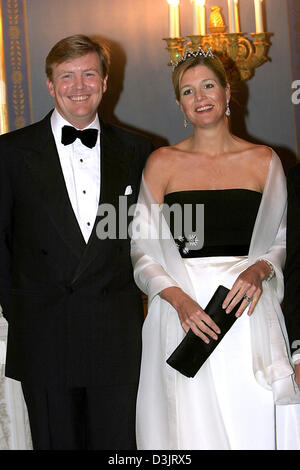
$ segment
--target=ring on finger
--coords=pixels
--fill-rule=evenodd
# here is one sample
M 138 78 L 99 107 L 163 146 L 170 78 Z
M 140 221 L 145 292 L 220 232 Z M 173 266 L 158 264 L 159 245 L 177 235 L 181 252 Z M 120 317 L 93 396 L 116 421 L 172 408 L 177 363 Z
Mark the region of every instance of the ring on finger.
M 243 297 L 249 304 L 253 299 L 253 297 L 249 297 L 246 293 Z

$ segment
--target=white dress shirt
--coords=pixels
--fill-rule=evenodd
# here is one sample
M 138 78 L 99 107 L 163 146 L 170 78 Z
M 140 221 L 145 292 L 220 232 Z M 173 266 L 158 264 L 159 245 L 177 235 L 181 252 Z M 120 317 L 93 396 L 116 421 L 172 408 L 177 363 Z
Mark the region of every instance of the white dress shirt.
M 62 117 L 56 109 L 55 109 L 51 117 L 51 125 L 59 156 L 61 166 L 69 198 L 83 236 L 87 244 L 94 225 L 99 203 L 100 191 L 100 123 L 97 115 L 95 119 L 90 125 L 85 128 L 95 128 L 99 131 L 96 145 L 91 149 L 82 144 L 81 140 L 77 138 L 72 144 L 64 145 L 61 142 L 61 130 L 64 125 L 72 125 Z

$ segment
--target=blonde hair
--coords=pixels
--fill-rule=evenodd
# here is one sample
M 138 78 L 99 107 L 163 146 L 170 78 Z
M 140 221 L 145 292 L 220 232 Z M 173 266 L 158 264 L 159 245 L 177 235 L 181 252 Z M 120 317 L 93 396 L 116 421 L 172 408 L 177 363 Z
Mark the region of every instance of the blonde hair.
M 99 58 L 102 70 L 103 78 L 108 74 L 110 65 L 110 54 L 107 46 L 94 41 L 85 35 L 77 34 L 65 38 L 61 40 L 53 46 L 46 59 L 45 70 L 48 79 L 52 81 L 53 67 L 54 64 L 60 64 L 68 60 L 77 58 L 92 52 L 96 52 Z
M 201 56 L 197 57 L 193 57 L 189 58 L 182 62 L 177 65 L 174 70 L 172 76 L 172 80 L 176 98 L 180 102 L 180 83 L 182 76 L 187 70 L 195 67 L 201 65 L 208 67 L 216 76 L 219 82 L 224 89 L 226 88 L 228 82 L 225 69 L 221 60 L 217 56 L 211 57 L 206 57 Z

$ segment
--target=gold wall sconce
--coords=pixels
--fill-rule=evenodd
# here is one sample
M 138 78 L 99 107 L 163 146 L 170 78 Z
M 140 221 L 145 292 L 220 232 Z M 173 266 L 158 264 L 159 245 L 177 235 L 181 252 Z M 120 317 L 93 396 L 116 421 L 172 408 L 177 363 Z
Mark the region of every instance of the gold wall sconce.
M 249 79 L 253 76 L 255 69 L 264 63 L 269 60 L 267 56 L 270 45 L 270 33 L 264 31 L 263 4 L 263 0 L 253 0 L 256 28 L 256 32 L 252 33 L 244 33 L 240 31 L 239 10 L 239 0 L 227 0 L 228 4 L 228 32 L 226 32 L 227 27 L 224 20 L 221 8 L 217 6 L 211 6 L 207 33 L 206 26 L 206 0 L 190 0 L 193 4 L 192 33 L 188 38 L 181 37 L 180 30 L 180 0 L 167 0 L 169 7 L 169 37 L 164 39 L 167 43 L 167 47 L 170 58 L 169 65 L 173 65 L 184 55 L 187 50 L 197 51 L 200 46 L 205 50 L 209 48 L 221 58 L 224 64 L 231 81 L 244 81 Z

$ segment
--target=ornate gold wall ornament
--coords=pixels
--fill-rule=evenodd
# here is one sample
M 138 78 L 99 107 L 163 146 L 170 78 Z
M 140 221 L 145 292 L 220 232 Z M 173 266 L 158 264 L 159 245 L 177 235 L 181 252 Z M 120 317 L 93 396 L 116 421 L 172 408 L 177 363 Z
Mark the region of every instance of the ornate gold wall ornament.
M 226 30 L 226 26 L 221 12 L 221 8 L 217 6 L 212 6 L 211 8 L 211 12 L 209 20 L 209 29 L 210 33 L 224 33 Z
M 1 1 L 0 4 L 0 135 L 9 131 L 8 120 L 7 100 L 6 91 L 6 77 L 5 71 L 4 48 L 3 39 L 2 20 L 2 16 Z
M 6 68 L 6 77 L 8 101 L 8 109 L 9 123 L 11 130 L 22 127 L 32 122 L 32 112 L 29 73 L 30 69 L 28 57 L 27 42 L 26 19 L 26 4 L 25 0 L 6 0 L 2 2 L 2 17 L 4 28 L 3 32 L 4 40 L 4 48 Z
M 234 32 L 225 33 L 226 27 L 220 6 L 212 6 L 209 24 L 209 28 L 210 34 L 195 34 L 188 36 L 188 40 L 183 37 L 171 37 L 163 39 L 167 42 L 167 48 L 171 59 L 168 65 L 171 65 L 183 57 L 187 50 L 197 51 L 200 47 L 206 50 L 209 48 L 220 57 L 223 62 L 227 72 L 228 77 L 231 82 L 245 81 L 252 77 L 256 68 L 270 59 L 267 56 L 270 45 L 270 39 L 271 33 L 263 32 L 250 33 Z M 237 12 L 237 2 L 235 1 L 236 14 L 234 28 L 235 31 L 239 31 Z

